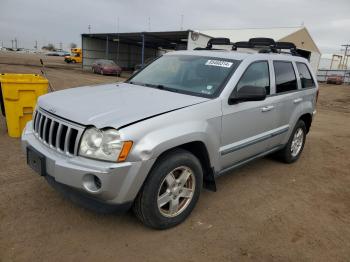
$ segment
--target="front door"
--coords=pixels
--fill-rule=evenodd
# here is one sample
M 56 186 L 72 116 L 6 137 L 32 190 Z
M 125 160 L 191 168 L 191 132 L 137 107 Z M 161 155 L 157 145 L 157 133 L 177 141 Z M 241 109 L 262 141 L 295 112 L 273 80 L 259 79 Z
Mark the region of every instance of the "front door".
M 229 105 L 227 101 L 223 101 L 222 110 L 223 108 L 222 127 L 222 143 L 220 148 L 221 162 L 221 169 L 228 168 L 234 164 L 259 154 L 276 146 L 273 142 L 276 134 L 282 131 L 278 129 L 276 118 L 277 114 L 274 104 L 275 100 L 273 96 L 269 96 L 270 92 L 270 73 L 268 61 L 257 61 L 249 65 L 236 86 L 234 92 L 244 86 L 256 86 L 265 87 L 267 92 L 267 96 L 265 100 L 261 101 L 256 101 L 242 102 L 235 104 Z

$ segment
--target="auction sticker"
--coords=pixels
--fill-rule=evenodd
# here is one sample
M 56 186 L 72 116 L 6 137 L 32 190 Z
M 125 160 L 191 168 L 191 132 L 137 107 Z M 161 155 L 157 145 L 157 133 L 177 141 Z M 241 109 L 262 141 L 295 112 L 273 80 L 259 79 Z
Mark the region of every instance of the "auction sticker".
M 205 65 L 214 66 L 229 68 L 231 67 L 233 63 L 231 62 L 224 61 L 220 60 L 207 60 L 207 63 L 206 61 Z

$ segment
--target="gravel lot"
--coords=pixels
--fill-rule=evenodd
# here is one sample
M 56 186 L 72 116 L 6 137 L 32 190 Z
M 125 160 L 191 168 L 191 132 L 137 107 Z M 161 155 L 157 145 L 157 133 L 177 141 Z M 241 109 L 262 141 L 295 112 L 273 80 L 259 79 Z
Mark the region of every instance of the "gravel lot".
M 321 85 L 318 112 L 301 157 L 295 164 L 288 165 L 280 163 L 268 157 L 249 164 L 217 180 L 218 192 L 214 193 L 203 189 L 198 205 L 186 222 L 175 228 L 165 231 L 156 231 L 146 228 L 135 219 L 132 213 L 104 215 L 94 213 L 77 206 L 66 200 L 49 186 L 46 181 L 34 173 L 25 163 L 25 157 L 21 152 L 19 139 L 9 138 L 6 133 L 4 118 L 0 118 L 0 261 L 131 261 L 349 261 L 350 251 L 350 86 Z M 48 66 L 47 75 L 56 89 L 70 88 L 83 85 L 114 82 L 117 78 L 95 75 L 89 72 L 82 72 L 78 65 L 65 65 L 62 58 L 52 57 L 44 57 Z M 31 73 L 40 73 L 39 56 L 33 55 L 0 53 L 0 72 Z

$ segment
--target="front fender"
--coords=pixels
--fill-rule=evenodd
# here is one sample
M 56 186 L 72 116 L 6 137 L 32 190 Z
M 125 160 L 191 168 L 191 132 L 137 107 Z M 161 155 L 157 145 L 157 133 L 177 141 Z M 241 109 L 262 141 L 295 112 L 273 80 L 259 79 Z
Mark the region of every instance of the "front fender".
M 220 138 L 219 134 L 213 126 L 221 126 L 213 123 L 199 121 L 191 121 L 187 122 L 178 123 L 155 130 L 147 134 L 138 142 L 133 151 L 142 160 L 146 160 L 159 157 L 163 152 L 181 145 L 197 141 L 201 142 L 206 146 L 209 156 L 210 162 L 212 165 L 218 162 L 218 150 L 220 143 Z M 220 121 L 218 120 L 212 120 L 212 122 Z

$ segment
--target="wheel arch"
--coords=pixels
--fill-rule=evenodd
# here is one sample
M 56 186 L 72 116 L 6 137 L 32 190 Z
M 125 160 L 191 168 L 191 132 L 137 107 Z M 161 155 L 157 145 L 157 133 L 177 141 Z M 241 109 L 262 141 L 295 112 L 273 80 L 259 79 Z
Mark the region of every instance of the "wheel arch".
M 309 131 L 311 126 L 312 120 L 312 116 L 310 113 L 306 113 L 302 115 L 299 118 L 299 120 L 305 121 L 304 122 L 306 126 L 307 134 Z
M 187 151 L 193 154 L 200 161 L 203 171 L 203 184 L 206 189 L 216 192 L 216 186 L 214 174 L 214 169 L 210 160 L 209 153 L 206 146 L 204 142 L 200 141 L 192 141 L 186 143 L 175 146 L 171 148 L 169 148 L 162 152 L 157 158 L 151 169 L 151 171 L 153 167 L 157 162 L 160 159 L 165 155 L 174 150 L 178 149 L 182 149 Z

